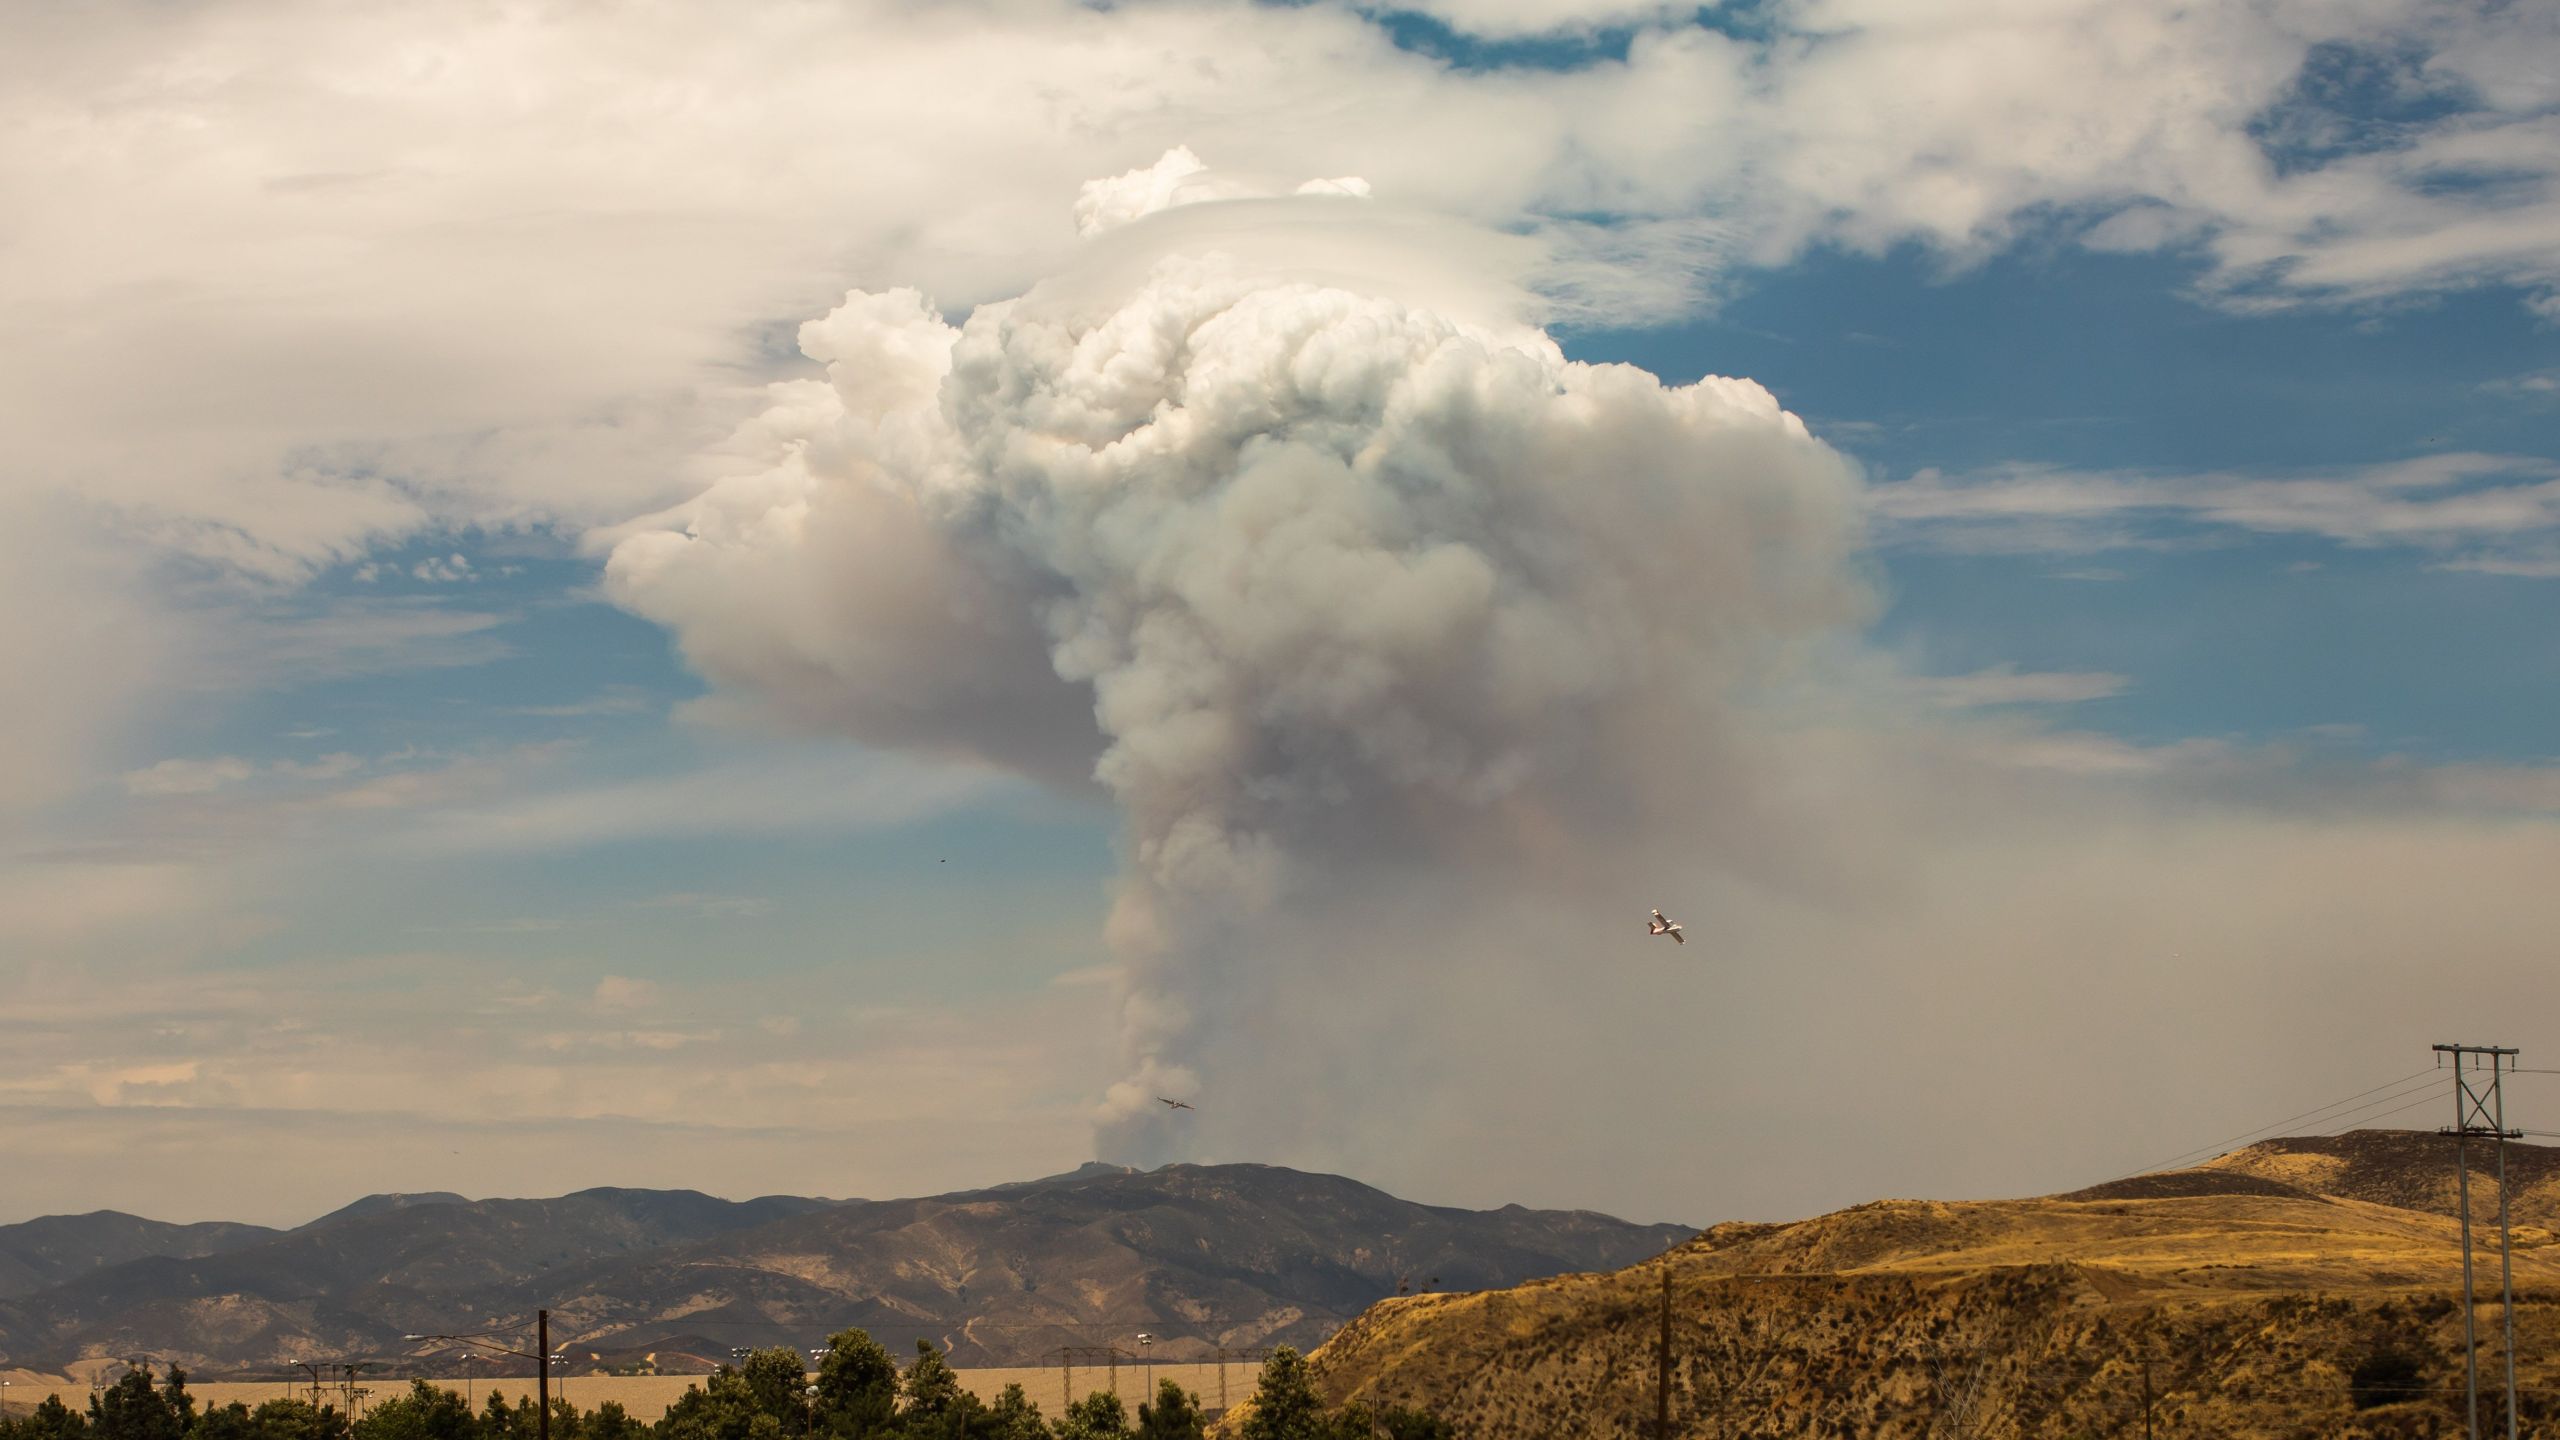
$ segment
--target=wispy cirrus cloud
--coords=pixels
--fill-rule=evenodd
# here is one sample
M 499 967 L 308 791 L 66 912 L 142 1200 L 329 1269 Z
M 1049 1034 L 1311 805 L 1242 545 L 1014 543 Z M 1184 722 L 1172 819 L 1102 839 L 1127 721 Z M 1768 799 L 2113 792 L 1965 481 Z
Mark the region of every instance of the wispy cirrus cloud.
M 2308 536 L 2359 548 L 2400 547 L 2418 550 L 2449 564 L 2486 569 L 2560 533 L 2560 462 L 2539 457 L 2464 452 L 2305 473 L 2088 471 L 2025 462 L 1960 474 L 1931 469 L 1870 488 L 1866 504 L 1885 543 L 1982 553 L 2079 553 L 2206 543 L 2236 534 Z
M 2127 692 L 2132 682 L 2126 675 L 2097 671 L 2057 672 L 2020 671 L 2014 665 L 2002 665 L 1960 675 L 1913 677 L 1909 685 L 1917 695 L 1935 706 L 1959 709 L 2016 705 L 2069 705 L 2109 698 Z

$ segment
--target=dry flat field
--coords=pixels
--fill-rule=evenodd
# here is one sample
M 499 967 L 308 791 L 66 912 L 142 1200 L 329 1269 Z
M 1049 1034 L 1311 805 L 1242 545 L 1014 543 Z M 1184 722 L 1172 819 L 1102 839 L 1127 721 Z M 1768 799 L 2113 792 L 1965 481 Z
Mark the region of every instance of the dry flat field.
M 688 1388 L 702 1384 L 704 1376 L 574 1376 L 554 1379 L 555 1392 L 585 1411 L 614 1400 L 638 1421 L 655 1422 Z M 1048 1416 L 1059 1414 L 1064 1377 L 1059 1367 L 962 1369 L 956 1372 L 964 1385 L 990 1401 L 1007 1385 L 1019 1383 Z M 201 1407 L 241 1402 L 250 1405 L 282 1397 L 310 1398 L 308 1381 L 191 1382 L 187 1386 Z M 1116 1371 L 1080 1364 L 1072 1374 L 1075 1397 L 1114 1387 L 1131 1410 L 1149 1394 L 1146 1366 L 1126 1363 Z M 84 1409 L 91 1393 L 86 1383 L 65 1384 L 58 1378 L 12 1372 L 5 1400 L 11 1414 L 22 1413 L 49 1394 L 59 1394 L 66 1405 Z M 1213 1411 L 1222 1407 L 1221 1367 L 1215 1363 L 1154 1365 L 1155 1380 L 1173 1379 L 1194 1393 Z M 476 1407 L 492 1388 L 518 1399 L 532 1388 L 530 1379 L 439 1380 L 434 1383 L 469 1394 Z M 1259 1369 L 1239 1361 L 1223 1368 L 1228 1403 L 1240 1402 L 1253 1388 Z M 407 1390 L 407 1378 L 367 1375 L 357 1409 Z M 323 1402 L 349 1408 L 342 1390 L 327 1386 L 322 1393 Z

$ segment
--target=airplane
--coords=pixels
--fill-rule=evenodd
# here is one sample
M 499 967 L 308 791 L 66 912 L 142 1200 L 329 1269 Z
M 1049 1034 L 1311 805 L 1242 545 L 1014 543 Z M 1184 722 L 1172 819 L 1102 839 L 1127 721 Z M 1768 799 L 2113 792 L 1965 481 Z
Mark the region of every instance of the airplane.
M 1676 943 L 1685 944 L 1685 938 L 1682 933 L 1682 927 L 1679 923 L 1668 920 L 1658 908 L 1651 911 L 1651 923 L 1648 929 L 1648 935 L 1661 935 L 1668 934 Z
M 1159 1096 L 1160 1102 L 1175 1110 L 1190 1110 L 1194 1108 L 1190 1103 Z

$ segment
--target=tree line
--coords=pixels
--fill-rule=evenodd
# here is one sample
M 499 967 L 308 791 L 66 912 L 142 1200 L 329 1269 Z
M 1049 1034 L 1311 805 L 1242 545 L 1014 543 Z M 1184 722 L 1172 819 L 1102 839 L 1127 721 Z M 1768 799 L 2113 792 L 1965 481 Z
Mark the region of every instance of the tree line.
M 583 1412 L 563 1398 L 551 1401 L 551 1440 L 1206 1440 L 1200 1397 L 1168 1378 L 1130 1414 L 1116 1393 L 1096 1390 L 1051 1419 L 1016 1383 L 988 1403 L 966 1388 L 933 1345 L 919 1340 L 916 1359 L 903 1371 L 867 1333 L 855 1328 L 832 1336 L 812 1376 L 801 1352 L 787 1347 L 759 1350 L 692 1387 L 654 1424 L 641 1423 L 612 1400 Z M 182 1370 L 172 1367 L 163 1382 L 143 1365 L 93 1395 L 84 1414 L 52 1395 L 22 1418 L 0 1417 L 0 1440 L 537 1440 L 541 1415 L 530 1396 L 511 1403 L 494 1389 L 476 1413 L 459 1394 L 425 1380 L 351 1418 L 333 1406 L 290 1398 L 198 1408 Z M 1283 1346 L 1262 1367 L 1240 1440 L 1454 1440 L 1447 1423 L 1407 1408 L 1324 1407 L 1303 1355 Z

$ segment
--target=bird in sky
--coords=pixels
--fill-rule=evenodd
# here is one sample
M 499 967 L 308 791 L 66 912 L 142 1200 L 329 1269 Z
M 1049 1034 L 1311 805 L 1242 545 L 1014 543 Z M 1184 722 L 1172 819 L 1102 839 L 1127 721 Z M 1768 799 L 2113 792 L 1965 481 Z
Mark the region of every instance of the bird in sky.
M 1652 935 L 1669 935 L 1676 943 L 1685 944 L 1685 938 L 1680 924 L 1666 918 L 1657 907 L 1651 911 L 1651 921 L 1647 934 Z
M 1194 1108 L 1189 1103 L 1165 1097 L 1159 1096 L 1160 1102 L 1175 1110 L 1190 1110 Z

